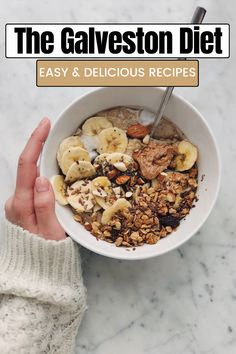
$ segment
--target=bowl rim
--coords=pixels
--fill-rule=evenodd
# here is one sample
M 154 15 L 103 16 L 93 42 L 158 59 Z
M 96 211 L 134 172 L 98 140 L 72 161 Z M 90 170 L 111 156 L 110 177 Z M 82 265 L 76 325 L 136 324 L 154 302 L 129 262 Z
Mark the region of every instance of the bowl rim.
M 117 254 L 117 256 L 111 254 L 105 250 L 99 249 L 92 245 L 87 246 L 86 242 L 76 240 L 73 236 L 69 235 L 68 229 L 66 225 L 64 225 L 58 216 L 57 216 L 65 231 L 75 242 L 89 250 L 94 252 L 94 253 L 114 259 L 127 260 L 139 260 L 152 258 L 163 255 L 178 248 L 194 236 L 203 225 L 211 213 L 218 197 L 220 188 L 222 172 L 222 168 L 219 150 L 215 137 L 208 123 L 201 113 L 188 101 L 184 98 L 178 94 L 172 92 L 172 96 L 181 101 L 197 114 L 205 126 L 211 138 L 216 152 L 217 170 L 216 179 L 217 177 L 217 184 L 213 198 L 207 212 L 196 227 L 190 232 L 187 235 L 184 239 L 165 250 L 161 251 L 157 254 L 152 254 L 138 255 L 133 252 L 131 258 L 129 254 Z M 93 88 L 89 91 L 84 93 L 70 102 L 63 111 L 59 113 L 57 117 L 51 127 L 51 131 L 59 124 L 61 117 L 79 101 L 88 96 L 92 95 L 98 91 L 103 91 L 104 93 L 110 89 L 120 89 L 120 87 L 101 87 L 99 88 Z M 48 139 L 44 145 L 40 159 L 40 171 L 43 172 L 42 167 L 43 163 L 42 163 L 45 158 L 45 151 L 49 143 Z M 164 93 L 164 89 L 159 87 L 150 87 L 150 88 L 160 92 Z M 127 89 L 141 89 L 144 87 L 127 87 Z

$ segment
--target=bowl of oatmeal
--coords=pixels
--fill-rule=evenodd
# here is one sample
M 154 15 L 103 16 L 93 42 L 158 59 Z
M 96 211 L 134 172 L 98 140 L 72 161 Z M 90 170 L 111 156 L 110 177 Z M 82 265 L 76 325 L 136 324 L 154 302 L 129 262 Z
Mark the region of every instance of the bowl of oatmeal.
M 44 147 L 41 160 L 41 173 L 51 180 L 56 199 L 56 211 L 58 218 L 68 235 L 83 246 L 99 254 L 120 259 L 143 259 L 163 254 L 181 245 L 197 232 L 208 216 L 213 207 L 218 193 L 220 176 L 219 155 L 214 138 L 206 122 L 199 112 L 190 104 L 176 95 L 171 98 L 164 117 L 151 138 L 150 133 L 155 115 L 155 111 L 164 91 L 156 88 L 102 88 L 91 92 L 74 101 L 58 118 Z

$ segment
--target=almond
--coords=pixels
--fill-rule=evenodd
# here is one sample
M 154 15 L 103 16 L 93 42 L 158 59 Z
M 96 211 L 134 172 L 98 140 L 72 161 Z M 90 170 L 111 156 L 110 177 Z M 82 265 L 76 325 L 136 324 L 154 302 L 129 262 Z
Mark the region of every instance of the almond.
M 118 172 L 116 169 L 113 169 L 107 173 L 107 177 L 110 181 L 111 180 L 117 176 Z
M 122 185 L 126 183 L 130 180 L 131 177 L 127 175 L 122 175 L 116 178 L 116 182 L 118 185 Z
M 137 138 L 141 139 L 143 138 L 150 133 L 150 128 L 149 126 L 145 126 L 140 124 L 135 124 L 130 126 L 129 126 L 127 131 L 127 135 L 132 138 Z

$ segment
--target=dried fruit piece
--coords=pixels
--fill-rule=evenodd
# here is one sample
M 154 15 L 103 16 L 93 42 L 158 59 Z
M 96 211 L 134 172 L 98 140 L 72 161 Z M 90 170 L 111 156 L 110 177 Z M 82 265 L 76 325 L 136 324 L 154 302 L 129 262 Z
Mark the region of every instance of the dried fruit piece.
M 170 227 L 174 228 L 178 227 L 180 223 L 180 219 L 171 215 L 167 215 L 165 216 L 160 216 L 159 219 L 161 225 L 165 227 L 168 226 L 172 226 Z
M 128 127 L 127 134 L 129 137 L 134 138 L 142 139 L 143 138 L 150 133 L 150 128 L 149 126 L 145 126 L 138 123 L 139 124 L 135 124 Z

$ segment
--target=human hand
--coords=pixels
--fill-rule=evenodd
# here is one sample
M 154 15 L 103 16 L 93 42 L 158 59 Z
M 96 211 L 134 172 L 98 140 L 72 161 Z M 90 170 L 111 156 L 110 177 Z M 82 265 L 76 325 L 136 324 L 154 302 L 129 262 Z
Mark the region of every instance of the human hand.
M 8 199 L 5 205 L 5 210 L 6 218 L 11 222 L 29 231 L 29 232 L 37 234 L 48 240 L 62 240 L 66 238 L 65 232 L 57 219 L 55 212 L 55 201 L 53 189 L 49 181 L 44 177 L 40 177 L 38 173 L 37 162 L 42 150 L 43 144 L 47 138 L 50 130 L 50 122 L 48 118 L 44 118 L 32 134 L 19 158 L 18 163 L 16 186 L 14 195 Z

